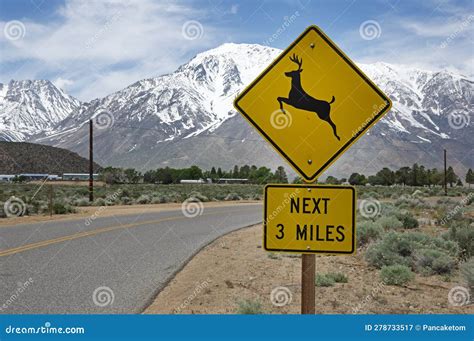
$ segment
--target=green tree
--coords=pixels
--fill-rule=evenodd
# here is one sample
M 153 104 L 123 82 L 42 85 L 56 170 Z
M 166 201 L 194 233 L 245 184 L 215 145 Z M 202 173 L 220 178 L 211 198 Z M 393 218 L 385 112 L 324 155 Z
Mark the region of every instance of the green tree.
M 419 186 L 419 165 L 416 163 L 414 163 L 411 170 L 411 175 L 409 184 L 413 186 Z
M 393 171 L 386 167 L 383 168 L 383 169 L 376 173 L 378 184 L 386 186 L 390 186 L 394 184 L 395 182 L 395 174 Z
M 395 183 L 404 185 L 404 186 L 409 184 L 410 174 L 410 168 L 408 167 L 403 167 L 401 168 L 395 172 Z
M 215 179 L 218 177 L 217 172 L 215 168 L 216 167 L 212 167 L 210 172 L 209 177 L 214 180 Z
M 365 185 L 367 181 L 365 175 L 357 173 L 352 173 L 348 181 L 351 185 Z
M 126 181 L 126 182 L 135 184 L 139 182 L 141 182 L 140 181 L 142 177 L 141 173 L 137 171 L 133 168 L 129 168 L 124 170 Z
M 466 174 L 465 180 L 469 187 L 470 189 L 470 185 L 473 184 L 474 184 L 474 174 L 471 168 L 470 167 Z
M 283 166 L 279 166 L 275 172 L 274 177 L 275 181 L 278 183 L 288 183 L 288 180 L 286 172 Z
M 219 167 L 217 171 L 217 175 L 220 179 L 221 178 L 223 177 L 223 173 L 221 168 Z
M 325 181 L 326 184 L 334 184 L 336 185 L 340 183 L 338 179 L 336 177 L 332 176 L 328 176 Z
M 250 174 L 250 170 L 251 170 L 249 165 L 245 165 L 241 167 L 240 166 L 239 174 L 240 172 L 240 177 L 244 178 L 248 178 Z
M 232 172 L 232 177 L 235 178 L 239 178 L 240 176 L 239 171 L 239 167 L 236 165 L 235 165 Z
M 447 180 L 446 180 L 450 185 L 450 187 L 453 187 L 453 185 L 457 180 L 458 178 L 453 169 L 450 165 L 447 170 Z

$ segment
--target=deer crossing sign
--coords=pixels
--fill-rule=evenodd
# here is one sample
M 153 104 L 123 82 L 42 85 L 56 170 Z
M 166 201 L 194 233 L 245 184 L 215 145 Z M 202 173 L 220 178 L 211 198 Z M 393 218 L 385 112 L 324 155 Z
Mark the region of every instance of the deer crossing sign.
M 355 252 L 355 189 L 350 186 L 293 185 L 272 184 L 265 187 L 264 230 L 264 248 L 268 251 L 280 251 L 304 253 L 330 253 L 351 254 Z
M 255 80 L 235 99 L 234 106 L 260 133 L 294 168 L 302 177 L 309 181 L 313 180 L 327 168 L 390 109 L 391 101 L 317 26 L 311 26 L 293 43 Z

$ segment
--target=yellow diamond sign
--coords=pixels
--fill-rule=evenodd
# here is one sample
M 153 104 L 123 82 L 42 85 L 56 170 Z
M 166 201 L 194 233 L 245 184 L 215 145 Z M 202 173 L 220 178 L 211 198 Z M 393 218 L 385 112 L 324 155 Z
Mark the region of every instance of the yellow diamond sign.
M 310 26 L 255 80 L 235 99 L 234 106 L 295 169 L 306 180 L 312 181 L 351 146 L 356 140 L 382 117 L 391 108 L 391 101 L 317 26 Z

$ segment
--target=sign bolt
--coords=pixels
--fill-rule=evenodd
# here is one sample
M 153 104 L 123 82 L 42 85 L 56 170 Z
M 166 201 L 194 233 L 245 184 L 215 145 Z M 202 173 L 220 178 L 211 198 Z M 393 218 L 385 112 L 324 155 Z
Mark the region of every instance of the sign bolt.
M 307 250 L 310 250 L 310 246 L 307 246 Z
M 315 45 L 313 44 L 315 43 L 311 43 L 310 46 L 311 49 L 313 49 Z
M 310 159 L 307 161 L 310 166 L 312 164 L 312 160 Z

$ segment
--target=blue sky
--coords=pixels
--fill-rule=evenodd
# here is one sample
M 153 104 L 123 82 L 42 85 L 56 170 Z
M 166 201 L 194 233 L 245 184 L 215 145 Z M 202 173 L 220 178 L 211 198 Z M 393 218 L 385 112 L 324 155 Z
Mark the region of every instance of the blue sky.
M 308 26 L 314 23 L 320 27 L 355 61 L 366 63 L 381 61 L 435 70 L 445 68 L 470 76 L 474 75 L 474 2 L 441 0 L 416 1 L 404 0 L 324 0 L 227 1 L 217 0 L 192 1 L 116 0 L 93 1 L 81 0 L 0 0 L 0 82 L 7 82 L 11 79 L 49 79 L 69 93 L 85 101 L 119 90 L 138 80 L 170 72 L 197 53 L 227 42 L 260 43 L 283 49 Z

